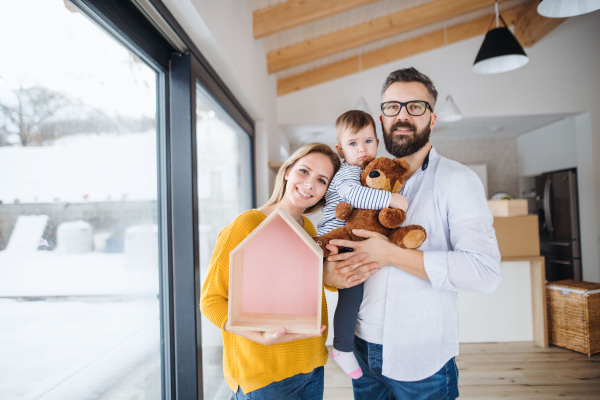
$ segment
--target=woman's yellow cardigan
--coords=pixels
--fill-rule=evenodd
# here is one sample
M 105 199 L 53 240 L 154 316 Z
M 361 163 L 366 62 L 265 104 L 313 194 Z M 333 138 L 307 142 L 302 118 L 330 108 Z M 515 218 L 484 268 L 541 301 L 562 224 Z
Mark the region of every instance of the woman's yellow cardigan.
M 325 344 L 328 332 L 327 328 L 320 337 L 299 340 L 266 346 L 223 330 L 228 317 L 229 253 L 255 229 L 267 217 L 259 210 L 250 210 L 240 215 L 220 232 L 210 261 L 208 273 L 201 292 L 200 308 L 203 315 L 221 329 L 223 340 L 223 366 L 225 379 L 230 389 L 236 393 L 239 384 L 245 394 L 268 385 L 300 373 L 307 373 L 327 362 L 328 353 Z M 325 296 L 323 291 L 322 300 L 322 325 L 328 325 L 328 316 Z M 314 225 L 304 216 L 304 229 L 311 236 L 316 236 Z

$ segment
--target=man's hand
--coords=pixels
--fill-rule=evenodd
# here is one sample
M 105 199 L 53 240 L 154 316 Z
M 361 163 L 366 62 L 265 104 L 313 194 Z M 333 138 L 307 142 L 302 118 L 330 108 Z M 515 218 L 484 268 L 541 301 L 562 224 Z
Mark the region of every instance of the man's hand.
M 339 260 L 338 268 L 343 268 L 344 270 L 357 268 L 361 265 L 371 263 L 375 263 L 377 267 L 385 266 L 390 264 L 389 258 L 385 256 L 391 251 L 398 247 L 390 242 L 387 237 L 379 233 L 362 229 L 354 229 L 353 234 L 367 239 L 360 241 L 354 241 L 339 239 L 330 240 L 330 244 L 335 246 L 352 248 L 354 252 L 349 254 L 363 255 L 359 258 L 341 258 L 344 254 L 328 257 L 329 260 L 335 261 Z
M 349 288 L 357 285 L 365 281 L 378 270 L 377 265 L 373 263 L 365 263 L 364 260 L 368 254 L 352 252 L 338 254 L 338 247 L 328 244 L 327 247 L 332 253 L 327 259 L 324 265 L 323 281 L 326 285 L 336 287 L 340 289 Z M 349 241 L 343 241 L 350 243 L 356 243 Z
M 419 250 L 402 248 L 389 241 L 387 237 L 378 233 L 362 229 L 354 229 L 353 234 L 367 239 L 360 241 L 352 241 L 339 239 L 331 240 L 330 244 L 334 246 L 354 248 L 354 252 L 345 254 L 356 254 L 356 256 L 363 256 L 359 259 L 349 258 L 339 262 L 337 267 L 345 271 L 348 269 L 353 270 L 358 268 L 362 268 L 366 265 L 371 266 L 368 268 L 377 268 L 388 265 L 394 266 L 420 278 L 429 281 L 429 278 L 424 267 L 423 252 Z M 344 255 L 331 256 L 327 259 Z
M 273 331 L 254 331 L 233 329 L 232 330 L 228 319 L 225 326 L 226 331 L 246 338 L 260 344 L 269 345 L 293 341 L 296 340 L 321 336 L 327 326 L 321 324 L 321 330 L 319 334 L 287 333 L 287 330 L 283 327 Z

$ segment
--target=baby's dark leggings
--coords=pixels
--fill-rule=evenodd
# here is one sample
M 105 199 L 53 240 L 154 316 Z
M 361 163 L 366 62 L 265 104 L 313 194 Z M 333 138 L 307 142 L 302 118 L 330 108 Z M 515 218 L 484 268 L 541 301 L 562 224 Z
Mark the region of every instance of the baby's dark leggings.
M 337 350 L 351 353 L 354 349 L 354 342 L 355 330 L 358 313 L 363 296 L 363 283 L 351 288 L 343 289 L 338 289 L 338 301 L 334 316 L 334 336 L 333 347 Z

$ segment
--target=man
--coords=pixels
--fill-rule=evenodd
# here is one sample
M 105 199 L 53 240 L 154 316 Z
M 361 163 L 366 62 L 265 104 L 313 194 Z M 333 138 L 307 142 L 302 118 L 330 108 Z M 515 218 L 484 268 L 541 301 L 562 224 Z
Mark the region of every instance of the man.
M 381 268 L 365 282 L 363 299 L 356 328 L 355 351 L 364 375 L 353 381 L 355 399 L 455 399 L 458 395 L 458 372 L 455 361 L 459 349 L 458 340 L 457 290 L 468 290 L 486 294 L 494 294 L 500 283 L 500 256 L 493 226 L 493 218 L 487 204 L 482 184 L 476 174 L 463 165 L 439 155 L 428 140 L 436 121 L 434 108 L 438 92 L 429 78 L 413 68 L 391 72 L 383 86 L 380 118 L 386 149 L 397 158 L 403 157 L 412 168 L 401 192 L 409 201 L 406 224 L 420 224 L 427 230 L 427 239 L 418 250 L 403 249 L 390 242 L 383 235 L 363 230 L 354 231 L 367 239 L 360 242 L 337 240 L 331 242 L 334 246 L 354 248 L 354 252 L 330 256 L 329 261 L 339 261 L 338 268 L 343 273 L 358 266 L 375 265 Z

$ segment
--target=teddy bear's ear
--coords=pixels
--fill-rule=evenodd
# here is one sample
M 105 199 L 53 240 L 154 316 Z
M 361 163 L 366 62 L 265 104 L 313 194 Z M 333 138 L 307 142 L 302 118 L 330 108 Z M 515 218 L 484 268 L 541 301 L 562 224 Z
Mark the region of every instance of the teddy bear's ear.
M 361 169 L 363 169 L 364 170 L 370 162 L 371 162 L 376 158 L 372 157 L 368 157 L 362 162 Z
M 396 159 L 395 161 L 403 171 L 405 173 L 407 173 L 409 170 L 410 172 L 410 167 L 408 163 L 402 158 L 398 158 L 400 159 Z

